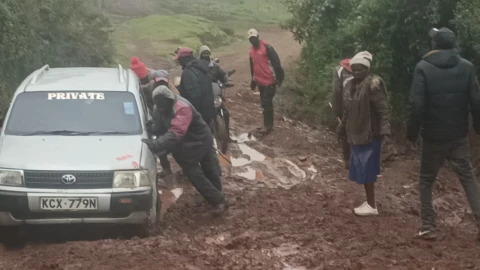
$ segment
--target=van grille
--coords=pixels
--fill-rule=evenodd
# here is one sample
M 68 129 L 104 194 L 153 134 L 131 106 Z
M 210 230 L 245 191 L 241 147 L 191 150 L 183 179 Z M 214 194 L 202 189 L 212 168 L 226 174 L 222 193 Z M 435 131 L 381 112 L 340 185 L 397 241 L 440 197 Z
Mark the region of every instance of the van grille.
M 93 171 L 89 172 L 85 171 L 24 171 L 25 186 L 29 188 L 61 189 L 93 189 L 112 188 L 114 173 L 113 171 Z M 62 181 L 62 177 L 66 175 L 73 175 L 76 181 L 72 184 L 66 184 Z

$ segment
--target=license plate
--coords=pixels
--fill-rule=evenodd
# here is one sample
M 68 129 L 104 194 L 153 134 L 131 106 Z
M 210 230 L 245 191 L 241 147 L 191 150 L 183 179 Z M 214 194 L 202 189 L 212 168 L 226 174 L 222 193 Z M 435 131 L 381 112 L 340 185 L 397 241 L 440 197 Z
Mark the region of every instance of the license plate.
M 42 210 L 70 211 L 85 210 L 96 210 L 98 207 L 98 198 L 57 198 L 49 197 L 47 198 L 40 198 L 40 204 Z

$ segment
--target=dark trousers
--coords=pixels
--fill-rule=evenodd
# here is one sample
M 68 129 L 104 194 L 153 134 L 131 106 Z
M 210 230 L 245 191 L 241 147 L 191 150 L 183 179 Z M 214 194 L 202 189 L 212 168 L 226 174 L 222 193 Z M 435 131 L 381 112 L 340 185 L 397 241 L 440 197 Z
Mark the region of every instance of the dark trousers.
M 167 155 L 159 155 L 160 162 L 162 169 L 166 169 L 171 170 L 170 163 L 168 159 Z
M 225 199 L 222 193 L 222 186 L 220 174 L 218 171 L 219 165 L 218 159 L 214 152 L 215 151 L 207 151 L 205 157 L 201 160 L 199 164 L 193 165 L 183 165 L 182 168 L 184 173 L 189 180 L 192 184 L 203 197 L 211 204 L 215 206 L 222 203 L 225 203 Z
M 426 229 L 436 228 L 436 215 L 432 205 L 432 189 L 439 170 L 442 166 L 445 160 L 448 160 L 455 172 L 459 178 L 460 182 L 464 189 L 467 199 L 477 223 L 480 224 L 480 191 L 476 180 L 474 174 L 470 158 L 469 147 L 467 138 L 452 142 L 441 144 L 436 144 L 423 140 L 422 144 L 420 182 L 420 192 L 422 227 Z
M 271 84 L 273 85 L 265 86 L 259 86 L 261 102 L 261 105 L 263 109 L 264 121 L 264 127 L 269 128 L 273 128 L 274 124 L 274 111 L 273 98 L 275 97 L 276 91 L 276 84 Z

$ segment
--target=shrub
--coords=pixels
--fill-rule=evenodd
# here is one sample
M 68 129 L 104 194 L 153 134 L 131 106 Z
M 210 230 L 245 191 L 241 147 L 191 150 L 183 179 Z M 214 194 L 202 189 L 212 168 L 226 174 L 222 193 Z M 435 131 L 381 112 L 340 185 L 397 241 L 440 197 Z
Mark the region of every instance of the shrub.
M 428 30 L 432 27 L 448 27 L 457 33 L 459 50 L 463 56 L 476 64 L 480 65 L 480 10 L 480 2 L 475 0 L 361 0 L 284 0 L 293 16 L 282 26 L 292 31 L 299 42 L 304 42 L 300 71 L 306 75 L 306 85 L 302 94 L 305 98 L 305 104 L 322 109 L 324 121 L 331 120 L 327 105 L 330 98 L 332 71 L 341 59 L 353 56 L 357 51 L 366 50 L 371 52 L 374 58 L 372 70 L 383 77 L 386 81 L 391 95 L 390 102 L 393 118 L 404 119 L 407 107 L 407 99 L 415 65 L 429 49 Z

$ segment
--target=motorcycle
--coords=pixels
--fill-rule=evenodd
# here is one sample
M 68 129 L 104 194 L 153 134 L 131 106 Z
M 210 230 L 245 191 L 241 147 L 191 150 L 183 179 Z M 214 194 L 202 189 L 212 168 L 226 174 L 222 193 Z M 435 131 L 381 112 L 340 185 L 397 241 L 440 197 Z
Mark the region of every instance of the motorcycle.
M 225 98 L 225 89 L 234 86 L 230 81 L 230 77 L 237 71 L 234 69 L 227 72 L 227 83 L 217 82 L 212 83 L 213 92 L 214 96 L 214 102 L 216 111 L 216 115 L 214 123 L 214 135 L 218 149 L 224 154 L 228 152 L 228 145 L 230 140 L 224 115 L 225 115 L 225 108 L 221 105 L 229 101 Z M 218 58 L 215 58 L 214 60 L 218 65 L 220 61 Z

